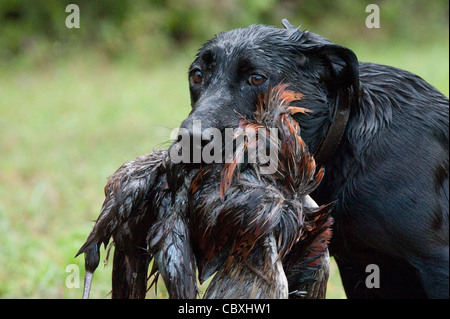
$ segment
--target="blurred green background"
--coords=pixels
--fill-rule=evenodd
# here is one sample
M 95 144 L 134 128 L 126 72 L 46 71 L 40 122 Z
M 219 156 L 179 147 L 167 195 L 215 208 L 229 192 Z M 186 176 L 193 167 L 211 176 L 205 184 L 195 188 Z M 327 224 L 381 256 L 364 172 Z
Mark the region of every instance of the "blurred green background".
M 394 0 L 384 1 L 343 0 L 339 1 L 297 0 L 218 1 L 192 0 L 145 1 L 141 0 L 63 1 L 23 1 L 1 0 L 0 8 L 0 298 L 78 298 L 82 295 L 83 257 L 73 258 L 90 231 L 104 198 L 103 188 L 107 178 L 124 162 L 168 144 L 171 129 L 177 127 L 190 110 L 186 70 L 201 44 L 219 32 L 256 23 L 270 24 L 281 27 L 281 18 L 286 17 L 294 24 L 324 36 L 336 43 L 352 48 L 361 60 L 391 65 L 409 70 L 421 76 L 448 96 L 449 90 L 449 1 Z M 99 267 L 95 275 L 91 298 L 109 298 L 111 265 Z M 327 298 L 345 298 L 337 269 L 333 263 Z M 78 4 L 80 9 L 80 29 L 66 29 L 66 6 L 71 3 Z M 380 9 L 380 29 L 366 29 L 366 5 L 376 3 Z M 79 289 L 69 275 L 74 275 L 70 264 L 80 268 Z M 148 298 L 163 298 L 167 296 L 160 281 L 158 295 L 150 290 Z

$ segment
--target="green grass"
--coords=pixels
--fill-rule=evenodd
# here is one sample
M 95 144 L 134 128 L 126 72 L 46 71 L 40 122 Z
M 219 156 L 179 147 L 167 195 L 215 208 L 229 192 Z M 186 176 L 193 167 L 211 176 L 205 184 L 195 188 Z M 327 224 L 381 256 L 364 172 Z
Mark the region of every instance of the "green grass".
M 91 229 L 93 220 L 97 217 L 104 198 L 103 189 L 107 178 L 124 162 L 168 144 L 170 129 L 177 127 L 189 112 L 189 96 L 186 71 L 195 50 L 172 60 L 160 62 L 159 66 L 147 69 L 126 62 L 110 64 L 95 55 L 86 54 L 72 59 L 63 59 L 46 66 L 30 67 L 26 62 L 0 68 L 0 298 L 80 298 L 82 288 L 66 288 L 67 266 L 73 264 L 80 266 L 80 276 L 84 275 L 83 257 L 73 258 Z M 404 68 L 420 75 L 448 96 L 448 39 L 428 46 L 410 47 L 399 44 L 381 47 L 368 43 L 346 44 L 353 48 L 361 60 L 377 62 Z M 111 266 L 99 267 L 94 278 L 92 298 L 109 298 Z M 336 266 L 333 263 L 328 293 L 328 298 L 345 298 Z M 158 296 L 150 292 L 149 297 L 167 297 L 161 282 Z

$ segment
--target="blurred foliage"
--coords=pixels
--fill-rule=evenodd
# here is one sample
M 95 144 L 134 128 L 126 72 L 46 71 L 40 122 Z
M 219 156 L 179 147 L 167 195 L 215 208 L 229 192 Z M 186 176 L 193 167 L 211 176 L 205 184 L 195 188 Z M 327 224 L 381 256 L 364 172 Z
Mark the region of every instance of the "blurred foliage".
M 106 59 L 116 59 L 126 56 L 140 63 L 151 64 L 171 55 L 189 45 L 197 47 L 204 41 L 222 31 L 255 23 L 269 24 L 281 27 L 281 18 L 286 17 L 295 25 L 302 24 L 302 28 L 321 34 L 337 43 L 350 39 L 357 39 L 367 41 L 371 39 L 390 39 L 420 43 L 448 37 L 449 3 L 445 0 L 366 1 L 360 0 L 342 0 L 338 1 L 320 0 L 221 0 L 217 1 L 199 0 L 101 0 L 94 1 L 83 0 L 1 0 L 0 5 L 0 58 L 6 62 L 15 57 L 25 57 L 35 63 L 52 61 L 55 57 L 77 54 L 81 51 L 90 50 L 101 53 Z M 381 28 L 375 31 L 365 27 L 366 6 L 372 2 L 380 6 Z M 66 5 L 76 3 L 80 9 L 80 29 L 66 29 L 65 20 L 69 13 L 65 12 Z

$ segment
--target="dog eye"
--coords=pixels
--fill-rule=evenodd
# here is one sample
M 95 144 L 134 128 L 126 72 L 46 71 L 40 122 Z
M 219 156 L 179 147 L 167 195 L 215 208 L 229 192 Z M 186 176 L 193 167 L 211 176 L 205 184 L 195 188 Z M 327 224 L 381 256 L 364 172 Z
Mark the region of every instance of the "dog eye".
M 194 71 L 191 75 L 191 78 L 194 83 L 196 84 L 200 84 L 202 82 L 203 76 L 202 72 L 199 70 Z
M 266 81 L 266 78 L 263 76 L 258 74 L 254 74 L 250 76 L 248 81 L 251 85 L 258 86 L 262 84 Z

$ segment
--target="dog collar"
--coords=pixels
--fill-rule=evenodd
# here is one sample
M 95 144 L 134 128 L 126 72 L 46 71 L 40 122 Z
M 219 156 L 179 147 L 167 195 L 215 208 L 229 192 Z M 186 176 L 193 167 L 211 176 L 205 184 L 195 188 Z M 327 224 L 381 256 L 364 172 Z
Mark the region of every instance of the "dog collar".
M 319 144 L 314 153 L 314 158 L 318 167 L 328 164 L 334 155 L 341 141 L 347 125 L 350 113 L 350 106 L 352 102 L 353 92 L 353 88 L 348 88 L 345 93 L 339 94 L 337 98 L 337 104 L 332 121 L 328 128 L 325 136 Z

